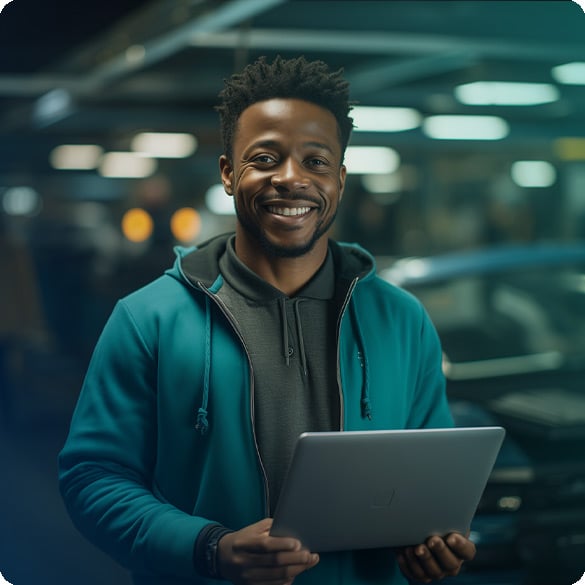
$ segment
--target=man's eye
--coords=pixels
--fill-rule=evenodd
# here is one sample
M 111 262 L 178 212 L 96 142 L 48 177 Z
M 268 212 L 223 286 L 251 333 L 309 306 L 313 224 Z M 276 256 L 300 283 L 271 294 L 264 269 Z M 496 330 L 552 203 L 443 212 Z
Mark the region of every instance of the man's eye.
M 254 162 L 256 162 L 264 164 L 269 164 L 275 161 L 274 157 L 273 157 L 269 155 L 260 155 L 256 157 L 254 157 Z
M 310 159 L 309 162 L 310 165 L 316 167 L 320 167 L 327 166 L 327 162 L 323 160 L 318 158 L 313 158 L 315 159 Z

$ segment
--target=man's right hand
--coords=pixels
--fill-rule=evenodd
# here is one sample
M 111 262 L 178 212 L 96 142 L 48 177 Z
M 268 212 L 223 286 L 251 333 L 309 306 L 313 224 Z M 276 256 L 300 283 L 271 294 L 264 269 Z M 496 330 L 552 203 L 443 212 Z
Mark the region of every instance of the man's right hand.
M 218 543 L 218 567 L 221 578 L 228 580 L 237 585 L 290 585 L 298 574 L 315 566 L 319 561 L 319 556 L 303 548 L 299 540 L 292 538 L 270 536 L 269 532 L 272 525 L 272 518 L 267 518 L 259 522 L 223 536 Z

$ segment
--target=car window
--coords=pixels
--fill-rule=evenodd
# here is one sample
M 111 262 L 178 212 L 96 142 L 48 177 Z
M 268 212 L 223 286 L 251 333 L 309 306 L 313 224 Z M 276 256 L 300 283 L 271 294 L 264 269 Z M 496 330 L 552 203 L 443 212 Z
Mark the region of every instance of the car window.
M 585 270 L 581 267 L 565 267 L 553 269 L 547 268 L 517 270 L 503 273 L 475 275 L 409 288 L 424 304 L 440 335 L 446 359 L 452 363 L 471 362 L 555 353 L 564 356 L 585 356 Z

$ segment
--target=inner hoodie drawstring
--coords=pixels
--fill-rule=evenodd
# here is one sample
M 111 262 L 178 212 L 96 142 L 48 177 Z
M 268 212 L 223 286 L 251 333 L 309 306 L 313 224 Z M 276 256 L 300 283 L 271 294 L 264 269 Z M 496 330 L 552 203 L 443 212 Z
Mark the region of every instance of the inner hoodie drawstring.
M 295 313 L 297 327 L 297 331 L 299 342 L 299 348 L 301 355 L 301 363 L 303 370 L 304 375 L 307 376 L 307 363 L 304 342 L 304 338 L 302 329 L 301 322 L 299 307 L 300 303 L 305 299 L 297 298 L 293 301 L 293 305 Z
M 206 295 L 205 300 L 206 317 L 205 322 L 205 364 L 204 373 L 203 392 L 201 405 L 198 410 L 195 428 L 203 435 L 207 433 L 209 426 L 208 417 L 207 419 L 208 411 L 209 388 L 210 382 L 211 350 L 211 312 L 210 299 Z
M 202 401 L 197 413 L 195 428 L 204 436 L 207 432 L 209 427 L 208 414 L 209 389 L 210 385 L 211 351 L 211 300 L 206 296 L 205 301 L 206 316 L 205 321 L 205 361 L 203 387 Z M 357 334 L 358 354 L 363 372 L 363 379 L 361 397 L 361 410 L 363 418 L 372 419 L 372 409 L 369 390 L 369 366 L 366 352 L 364 350 L 363 333 L 354 303 L 350 303 L 350 314 Z M 299 341 L 299 349 L 301 356 L 301 364 L 305 375 L 307 375 L 307 363 L 300 315 L 299 304 L 305 299 L 297 298 L 293 302 Z M 290 361 L 288 337 L 288 325 L 286 315 L 286 299 L 279 299 L 283 332 L 283 352 L 287 366 L 290 366 Z
M 302 329 L 299 305 L 304 299 L 302 298 L 295 298 L 293 301 L 293 305 L 295 317 L 300 355 L 302 369 L 305 376 L 307 375 L 307 362 L 305 350 L 303 333 Z M 286 365 L 290 366 L 289 338 L 288 331 L 288 326 L 286 310 L 286 299 L 282 296 L 279 300 L 281 315 L 283 338 L 282 336 L 283 348 L 283 355 L 286 361 Z
M 353 302 L 350 302 L 350 312 L 357 336 L 358 350 L 358 356 L 362 368 L 363 376 L 361 399 L 361 409 L 362 417 L 372 420 L 372 408 L 369 389 L 369 365 L 367 355 L 364 348 L 363 334 L 355 305 Z

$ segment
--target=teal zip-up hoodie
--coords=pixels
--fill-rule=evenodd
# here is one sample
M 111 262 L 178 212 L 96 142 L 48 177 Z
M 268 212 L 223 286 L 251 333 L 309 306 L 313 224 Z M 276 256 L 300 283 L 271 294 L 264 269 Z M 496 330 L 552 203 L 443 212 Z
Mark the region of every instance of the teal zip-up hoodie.
M 71 518 L 81 533 L 131 571 L 136 585 L 218 584 L 198 576 L 193 563 L 193 547 L 201 528 L 214 521 L 236 531 L 267 516 L 266 481 L 254 433 L 253 374 L 243 343 L 216 295 L 223 283 L 217 264 L 229 237 L 220 236 L 195 249 L 179 249 L 174 267 L 152 283 L 118 302 L 96 346 L 59 460 L 60 489 Z M 441 368 L 441 350 L 437 335 L 425 311 L 414 297 L 376 277 L 372 256 L 356 245 L 331 243 L 342 309 L 337 330 L 339 392 L 341 411 L 340 430 L 397 429 L 452 426 Z M 320 564 L 296 578 L 296 585 L 354 585 L 371 584 L 402 585 L 406 583 L 389 550 L 321 554 Z

